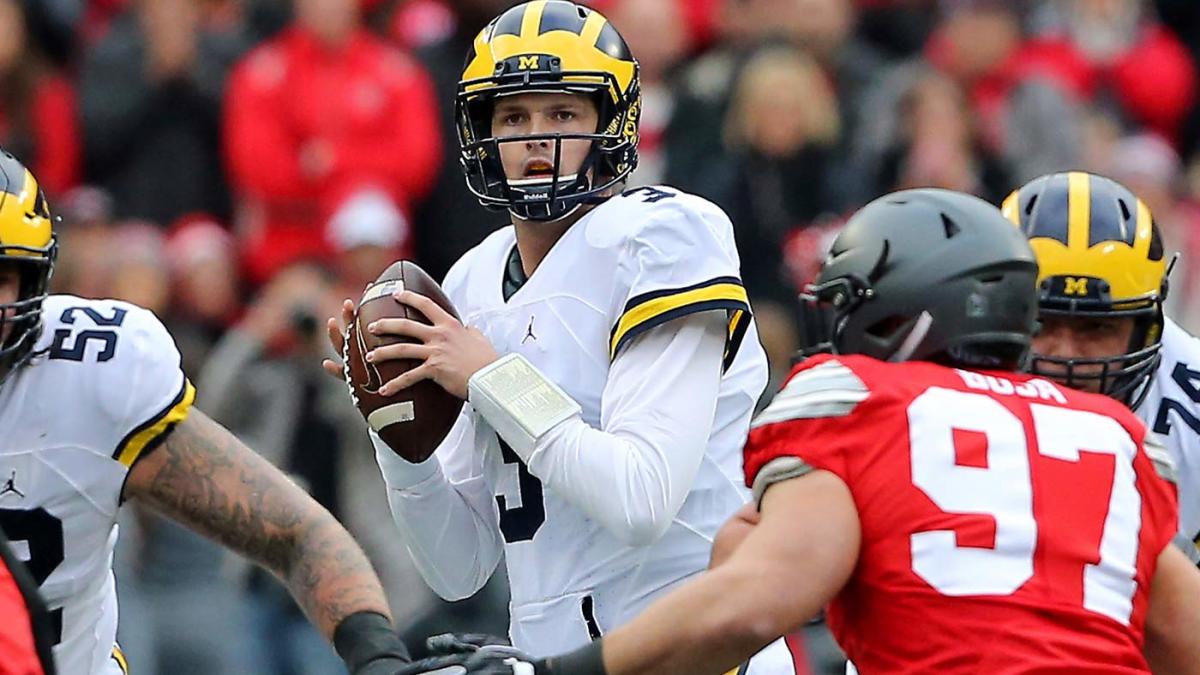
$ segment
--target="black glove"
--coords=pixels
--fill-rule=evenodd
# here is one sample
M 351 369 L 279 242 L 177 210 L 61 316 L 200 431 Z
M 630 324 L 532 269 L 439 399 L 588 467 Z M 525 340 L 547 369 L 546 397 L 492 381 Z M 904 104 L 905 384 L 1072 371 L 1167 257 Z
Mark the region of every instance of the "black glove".
M 450 633 L 430 637 L 425 642 L 430 653 L 442 656 L 458 656 L 464 659 L 463 665 L 466 669 L 466 675 L 535 675 L 533 659 L 517 649 L 511 647 L 505 639 L 485 634 L 463 633 L 459 634 Z
M 537 675 L 537 670 L 533 659 L 519 650 L 509 646 L 486 645 L 478 648 L 474 653 L 467 657 L 465 665 L 467 675 Z
M 405 647 L 387 618 L 375 612 L 361 611 L 346 617 L 335 629 L 333 640 L 336 651 L 346 664 L 348 672 L 352 675 L 393 675 L 401 668 L 409 664 L 411 660 Z
M 494 646 L 509 647 L 510 643 L 505 639 L 494 635 L 479 633 L 446 633 L 433 636 L 426 639 L 426 647 L 429 653 L 435 655 L 470 654 L 485 646 Z

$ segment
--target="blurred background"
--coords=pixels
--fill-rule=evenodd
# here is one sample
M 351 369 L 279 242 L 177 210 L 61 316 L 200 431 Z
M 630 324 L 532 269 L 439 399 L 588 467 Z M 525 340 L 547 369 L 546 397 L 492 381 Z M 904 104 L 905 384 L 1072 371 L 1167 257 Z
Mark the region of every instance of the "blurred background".
M 433 598 L 413 569 L 390 520 L 372 451 L 342 385 L 321 375 L 322 322 L 394 258 L 412 257 L 439 279 L 458 256 L 508 219 L 477 206 L 459 175 L 451 102 L 467 46 L 487 20 L 513 3 L 502 0 L 0 0 L 0 142 L 34 170 L 63 220 L 55 291 L 89 297 L 118 297 L 153 309 L 173 331 L 199 393 L 198 405 L 300 481 L 359 537 L 385 580 L 400 626 L 413 640 L 449 628 L 505 632 L 506 591 L 500 578 L 473 600 L 451 604 Z M 1123 180 L 1148 203 L 1182 262 L 1173 272 L 1171 312 L 1186 328 L 1200 328 L 1200 264 L 1189 264 L 1200 245 L 1200 108 L 1197 104 L 1200 2 L 1184 0 L 595 0 L 627 39 L 641 64 L 645 103 L 637 184 L 662 182 L 709 197 L 727 210 L 735 223 L 743 269 L 776 379 L 783 375 L 796 342 L 792 302 L 846 214 L 882 192 L 919 185 L 969 191 L 997 203 L 1015 186 L 1043 172 L 1079 167 Z M 122 644 L 138 675 L 212 673 L 301 675 L 340 672 L 338 662 L 277 583 L 195 536 L 135 509 L 127 512 L 118 560 Z M 814 672 L 839 671 L 836 653 L 814 628 L 811 639 Z

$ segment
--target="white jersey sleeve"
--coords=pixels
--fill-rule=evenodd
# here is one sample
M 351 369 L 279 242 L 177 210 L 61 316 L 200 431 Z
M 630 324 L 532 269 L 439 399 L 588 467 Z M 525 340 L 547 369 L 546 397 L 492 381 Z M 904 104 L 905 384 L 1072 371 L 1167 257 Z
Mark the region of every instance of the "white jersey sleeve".
M 120 360 L 127 365 L 127 387 L 114 387 L 114 391 L 126 393 L 125 407 L 118 419 L 118 429 L 126 431 L 114 452 L 114 458 L 128 468 L 159 444 L 189 414 L 195 398 L 195 389 L 182 370 L 181 357 L 172 337 L 153 313 L 141 308 L 130 306 L 127 329 L 121 334 L 132 344 Z
M 468 407 L 464 408 L 451 431 L 429 460 L 415 465 L 397 456 L 375 432 L 369 432 L 387 488 L 389 509 L 419 572 L 433 591 L 448 601 L 468 598 L 485 585 L 499 562 L 503 548 L 493 491 L 486 478 L 481 460 L 488 444 L 499 444 L 495 433 L 480 427 L 483 423 Z M 452 268 L 442 287 L 454 303 L 460 292 L 460 280 L 470 257 L 469 252 Z
M 749 324 L 749 304 L 740 276 L 740 264 L 730 220 L 719 207 L 701 198 L 664 187 L 645 187 L 628 191 L 617 199 L 644 205 L 643 212 L 629 215 L 638 222 L 630 235 L 616 272 L 614 315 L 610 345 L 610 357 L 614 358 L 631 340 L 650 329 L 691 313 L 713 310 L 725 310 L 728 320 L 726 366 L 732 361 Z
M 540 438 L 527 460 L 530 472 L 605 527 L 618 540 L 639 547 L 655 542 L 669 527 L 690 490 L 703 458 L 712 429 L 721 377 L 721 364 L 726 340 L 726 320 L 709 312 L 684 318 L 678 326 L 658 328 L 635 337 L 613 363 L 603 394 L 601 429 L 595 429 L 578 417 L 558 425 Z

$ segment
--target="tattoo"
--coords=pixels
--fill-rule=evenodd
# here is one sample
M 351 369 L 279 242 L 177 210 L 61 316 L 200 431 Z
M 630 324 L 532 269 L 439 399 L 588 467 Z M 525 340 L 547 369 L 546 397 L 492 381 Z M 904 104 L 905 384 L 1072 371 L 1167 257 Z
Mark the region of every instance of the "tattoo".
M 375 611 L 390 617 L 382 587 L 364 553 L 341 525 L 324 509 L 281 472 L 200 411 L 193 409 L 159 448 L 133 466 L 126 485 L 127 496 L 138 498 L 141 503 L 257 562 L 281 578 L 315 624 L 329 637 L 344 617 L 359 611 Z

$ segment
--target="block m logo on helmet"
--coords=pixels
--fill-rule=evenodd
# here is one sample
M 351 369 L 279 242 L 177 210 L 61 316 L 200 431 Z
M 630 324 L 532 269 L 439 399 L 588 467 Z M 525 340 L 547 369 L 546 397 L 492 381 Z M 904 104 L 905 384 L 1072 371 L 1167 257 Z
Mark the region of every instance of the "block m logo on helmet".
M 1088 279 L 1085 277 L 1066 277 L 1064 280 L 1064 294 L 1074 296 L 1087 296 L 1088 292 Z
M 518 70 L 538 70 L 540 58 L 538 55 L 523 55 L 519 57 Z

